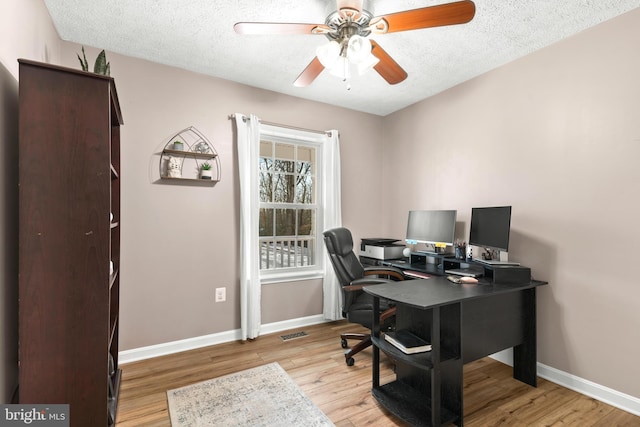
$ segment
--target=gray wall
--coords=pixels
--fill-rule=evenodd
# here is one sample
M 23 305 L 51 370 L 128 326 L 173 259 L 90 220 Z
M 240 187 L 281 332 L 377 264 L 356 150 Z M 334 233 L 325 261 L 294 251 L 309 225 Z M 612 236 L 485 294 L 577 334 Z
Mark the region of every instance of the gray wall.
M 365 196 L 373 193 L 373 188 L 363 192 L 359 186 L 362 179 L 376 187 L 382 186 L 382 161 L 377 146 L 382 130 L 382 121 L 378 117 L 262 90 L 150 62 L 110 53 L 111 74 L 115 78 L 124 120 L 121 132 L 122 147 L 121 326 L 120 343 L 123 350 L 239 329 L 239 195 L 234 125 L 229 115 L 235 113 L 253 113 L 265 120 L 313 129 L 339 129 L 343 156 L 345 223 L 359 224 L 364 231 L 376 232 L 383 217 L 375 199 Z M 158 184 L 158 154 L 172 135 L 192 124 L 208 138 L 218 152 L 222 170 L 221 181 L 213 187 Z M 293 284 L 289 282 L 264 285 L 263 304 L 263 324 L 320 314 L 322 310 L 321 283 L 320 279 Z M 64 43 L 61 63 L 74 67 L 79 45 Z M 227 287 L 227 302 L 213 303 L 216 287 Z M 87 56 L 93 59 L 98 51 L 88 47 Z M 361 209 L 371 212 L 366 219 L 361 218 Z
M 541 363 L 622 392 L 640 398 L 639 344 L 636 331 L 640 330 L 640 277 L 633 273 L 636 241 L 640 241 L 640 194 L 638 190 L 640 149 L 640 98 L 638 41 L 640 37 L 640 8 L 636 10 L 465 83 L 446 92 L 385 118 L 389 136 L 396 143 L 382 152 L 390 160 L 385 166 L 385 193 L 391 196 L 385 217 L 387 234 L 401 236 L 404 230 L 403 213 L 412 208 L 449 208 L 458 210 L 460 237 L 468 236 L 471 206 L 513 205 L 510 258 L 532 267 L 535 277 L 551 283 L 538 291 L 538 356 Z M 404 186 L 390 184 L 401 179 Z
M 17 249 L 17 229 L 18 225 L 17 214 L 17 162 L 18 156 L 16 143 L 18 136 L 18 110 L 17 106 L 18 94 L 17 82 L 5 67 L 0 64 L 0 142 L 3 154 L 0 158 L 0 203 L 0 267 L 1 276 L 0 295 L 0 335 L 3 344 L 0 351 L 0 402 L 4 402 L 11 397 L 17 381 Z

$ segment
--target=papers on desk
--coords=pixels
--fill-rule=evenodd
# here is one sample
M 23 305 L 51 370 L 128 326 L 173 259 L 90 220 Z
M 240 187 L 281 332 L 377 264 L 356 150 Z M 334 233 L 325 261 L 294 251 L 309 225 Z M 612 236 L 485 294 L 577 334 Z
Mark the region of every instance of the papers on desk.
M 387 332 L 384 335 L 386 340 L 404 353 L 407 354 L 412 354 L 431 351 L 432 346 L 422 339 L 414 334 L 406 330 L 399 330 L 401 331 Z

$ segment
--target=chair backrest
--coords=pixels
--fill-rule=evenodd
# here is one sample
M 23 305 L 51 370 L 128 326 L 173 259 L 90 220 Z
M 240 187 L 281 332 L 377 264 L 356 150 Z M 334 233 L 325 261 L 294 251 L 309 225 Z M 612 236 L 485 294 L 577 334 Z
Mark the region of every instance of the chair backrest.
M 353 241 L 351 233 L 347 228 L 340 227 L 332 229 L 323 232 L 325 244 L 328 251 L 329 257 L 341 286 L 349 285 L 353 280 L 362 278 L 364 275 L 364 269 L 353 251 Z

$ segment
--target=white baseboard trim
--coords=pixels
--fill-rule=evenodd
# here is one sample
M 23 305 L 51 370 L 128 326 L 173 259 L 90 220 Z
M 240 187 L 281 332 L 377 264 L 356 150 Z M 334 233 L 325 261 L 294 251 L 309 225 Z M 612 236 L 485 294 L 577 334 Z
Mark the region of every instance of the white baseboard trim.
M 120 351 L 118 355 L 118 360 L 119 364 L 124 364 L 142 360 L 171 354 L 223 343 L 240 340 L 241 338 L 241 332 L 239 328 L 236 330 L 228 331 L 170 342 L 149 346 L 128 350 Z M 260 334 L 267 334 L 295 328 L 309 326 L 321 323 L 327 322 L 322 315 L 315 315 L 306 317 L 277 322 L 261 325 Z
M 590 397 L 635 415 L 640 416 L 640 399 L 576 376 L 538 362 L 537 365 L 537 375 L 540 377 L 559 385 Z M 511 348 L 491 355 L 492 358 L 513 367 L 513 352 Z
M 537 367 L 537 373 L 540 377 L 562 386 L 593 398 L 638 416 L 640 416 L 640 399 L 592 382 L 538 362 Z M 242 339 L 240 329 L 181 340 L 129 350 L 119 352 L 119 363 L 124 364 L 146 359 Z M 266 334 L 328 322 L 322 315 L 317 315 L 271 323 L 261 326 L 261 334 Z M 492 358 L 513 367 L 513 352 L 511 348 L 491 355 Z

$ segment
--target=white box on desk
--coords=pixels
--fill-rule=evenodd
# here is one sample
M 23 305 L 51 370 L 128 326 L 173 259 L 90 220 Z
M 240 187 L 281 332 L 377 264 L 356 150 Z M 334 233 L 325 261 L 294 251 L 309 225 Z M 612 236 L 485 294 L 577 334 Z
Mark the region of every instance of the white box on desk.
M 403 258 L 403 251 L 405 247 L 404 245 L 389 245 L 385 246 L 369 245 L 364 245 L 364 247 L 361 246 L 360 255 L 366 257 L 382 260 L 386 260 Z

